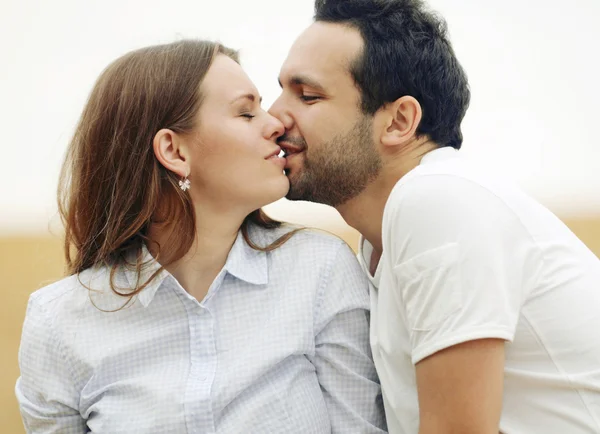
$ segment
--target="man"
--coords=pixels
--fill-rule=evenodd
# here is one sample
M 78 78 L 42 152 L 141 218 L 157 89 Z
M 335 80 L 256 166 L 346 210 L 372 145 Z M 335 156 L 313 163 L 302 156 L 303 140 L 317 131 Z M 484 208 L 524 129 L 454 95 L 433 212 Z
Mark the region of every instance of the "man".
M 286 170 L 291 184 L 288 199 L 319 202 L 336 207 L 346 221 L 361 233 L 359 258 L 372 283 L 371 346 L 382 385 L 390 433 L 600 433 L 600 261 L 550 212 L 509 183 L 463 161 L 458 151 L 463 141 L 460 126 L 470 98 L 467 80 L 447 38 L 445 23 L 417 0 L 317 0 L 315 22 L 296 40 L 280 72 L 281 95 L 270 109 L 287 127 L 280 144 L 287 154 Z

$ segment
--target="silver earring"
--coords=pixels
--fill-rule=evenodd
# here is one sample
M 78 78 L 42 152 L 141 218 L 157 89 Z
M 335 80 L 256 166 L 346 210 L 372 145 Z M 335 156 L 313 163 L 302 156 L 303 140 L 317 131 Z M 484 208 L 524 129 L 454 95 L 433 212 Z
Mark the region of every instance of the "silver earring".
M 179 182 L 179 186 L 181 190 L 185 192 L 185 191 L 189 190 L 191 186 L 190 181 L 188 178 L 188 175 L 186 175 L 183 180 L 180 180 Z

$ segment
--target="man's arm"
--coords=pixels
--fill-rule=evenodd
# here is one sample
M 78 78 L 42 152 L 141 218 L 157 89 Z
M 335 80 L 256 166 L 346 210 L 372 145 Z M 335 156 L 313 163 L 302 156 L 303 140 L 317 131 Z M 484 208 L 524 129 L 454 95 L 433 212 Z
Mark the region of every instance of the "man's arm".
M 417 385 L 420 413 L 420 425 L 419 434 L 477 434 L 498 433 L 502 401 L 504 368 L 504 341 L 499 339 L 480 339 L 459 344 L 440 351 L 418 363 L 416 367 Z

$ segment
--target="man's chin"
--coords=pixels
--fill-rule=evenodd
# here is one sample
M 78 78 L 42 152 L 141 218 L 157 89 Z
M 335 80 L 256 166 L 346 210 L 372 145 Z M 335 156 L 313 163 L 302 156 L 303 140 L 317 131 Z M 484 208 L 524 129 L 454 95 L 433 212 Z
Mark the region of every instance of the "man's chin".
M 289 183 L 289 188 L 288 192 L 285 197 L 289 200 L 293 201 L 298 200 L 304 200 L 300 196 L 301 191 L 297 188 L 300 183 L 296 172 L 290 169 L 286 168 L 284 172 L 288 179 Z
M 293 178 L 288 178 L 290 182 L 290 187 L 286 195 L 286 199 L 292 201 L 312 201 L 310 196 L 306 191 L 297 181 L 295 182 Z
M 290 201 L 306 201 L 307 199 L 302 195 L 297 192 L 293 191 L 293 189 L 290 189 L 286 195 L 285 198 Z

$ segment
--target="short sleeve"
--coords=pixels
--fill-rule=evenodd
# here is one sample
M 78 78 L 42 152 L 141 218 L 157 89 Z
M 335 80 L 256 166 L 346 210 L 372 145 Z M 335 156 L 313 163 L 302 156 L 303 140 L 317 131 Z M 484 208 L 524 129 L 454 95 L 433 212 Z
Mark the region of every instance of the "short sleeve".
M 412 353 L 412 363 L 416 363 L 440 350 L 471 340 L 490 338 L 497 338 L 509 341 L 513 339 L 524 295 L 535 279 L 539 265 L 539 249 L 517 216 L 505 202 L 490 190 L 473 181 L 452 175 L 427 175 L 410 180 L 407 184 L 394 190 L 385 218 L 387 230 L 386 239 L 391 255 L 394 283 L 394 295 L 400 315 L 404 317 L 409 331 Z

